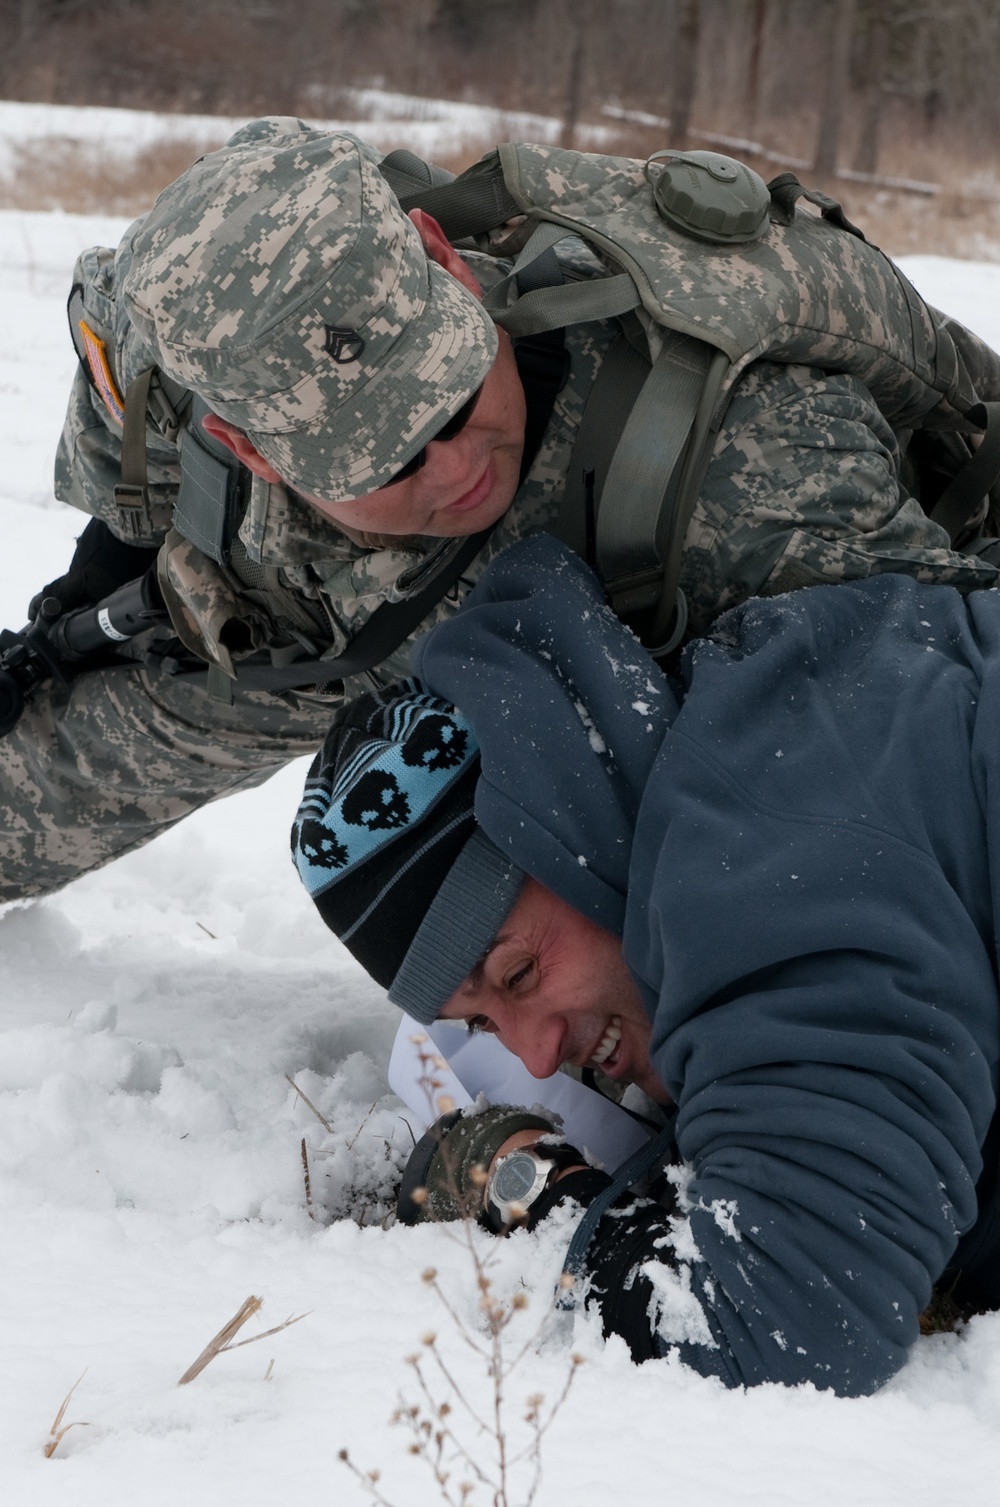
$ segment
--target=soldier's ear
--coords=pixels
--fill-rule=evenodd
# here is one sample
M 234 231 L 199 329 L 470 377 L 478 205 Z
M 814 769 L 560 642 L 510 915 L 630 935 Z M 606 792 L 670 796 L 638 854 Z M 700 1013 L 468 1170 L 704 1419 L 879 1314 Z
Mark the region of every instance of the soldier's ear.
M 482 288 L 478 281 L 451 244 L 439 223 L 428 213 L 419 209 L 409 211 L 409 217 L 417 229 L 427 255 L 447 271 L 478 299 L 482 299 Z
M 282 482 L 281 476 L 259 452 L 244 432 L 216 415 L 210 413 L 203 416 L 202 425 L 206 432 L 225 446 L 250 470 L 270 484 Z

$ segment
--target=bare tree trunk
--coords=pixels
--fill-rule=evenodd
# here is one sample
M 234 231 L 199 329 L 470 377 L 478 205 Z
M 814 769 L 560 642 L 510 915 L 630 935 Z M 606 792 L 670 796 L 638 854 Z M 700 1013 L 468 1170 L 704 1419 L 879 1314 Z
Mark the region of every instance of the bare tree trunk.
M 873 17 L 868 41 L 865 71 L 865 86 L 859 135 L 854 162 L 855 170 L 869 174 L 875 174 L 878 166 L 879 146 L 879 135 L 883 112 L 887 99 L 884 76 L 888 55 L 888 24 L 884 16 L 880 14 Z
M 750 18 L 751 33 L 747 72 L 744 129 L 749 137 L 755 136 L 760 113 L 761 97 L 761 68 L 764 36 L 767 22 L 767 0 L 753 0 Z
M 671 109 L 671 135 L 673 147 L 681 151 L 687 146 L 691 115 L 696 91 L 701 16 L 699 0 L 677 0 L 677 18 L 675 30 L 673 81 Z
M 829 61 L 825 74 L 825 83 L 814 165 L 815 176 L 821 180 L 832 177 L 836 169 L 840 131 L 849 81 L 849 67 L 855 0 L 831 0 Z
M 573 28 L 573 35 L 560 144 L 565 148 L 573 148 L 581 107 L 584 65 L 587 48 L 587 40 L 591 17 L 591 0 L 572 0 L 567 9 Z

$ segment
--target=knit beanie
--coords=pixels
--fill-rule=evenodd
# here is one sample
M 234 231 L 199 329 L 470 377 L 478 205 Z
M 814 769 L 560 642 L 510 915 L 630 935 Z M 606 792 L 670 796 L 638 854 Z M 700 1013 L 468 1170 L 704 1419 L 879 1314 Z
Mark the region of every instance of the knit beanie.
M 421 1023 L 429 1024 L 486 951 L 516 901 L 524 876 L 477 827 L 473 807 L 480 766 L 479 750 L 472 728 L 461 713 L 411 679 L 357 698 L 331 730 L 310 769 L 291 836 L 293 860 L 322 917 L 372 977 L 389 991 L 389 999 Z

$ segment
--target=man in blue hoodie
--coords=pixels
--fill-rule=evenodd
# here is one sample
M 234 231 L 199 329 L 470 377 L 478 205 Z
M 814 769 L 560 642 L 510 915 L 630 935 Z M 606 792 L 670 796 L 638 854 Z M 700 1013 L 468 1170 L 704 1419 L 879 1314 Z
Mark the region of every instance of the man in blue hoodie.
M 666 677 L 607 609 L 589 571 L 552 540 L 535 536 L 494 560 L 464 610 L 418 643 L 414 682 L 363 700 L 314 763 L 292 839 L 300 872 L 328 923 L 413 1017 L 456 1017 L 495 1033 L 539 1076 L 565 1061 L 635 1083 L 676 1110 L 675 1205 L 628 1195 L 602 1214 L 581 1258 L 606 1331 L 623 1333 L 638 1360 L 675 1347 L 689 1364 L 730 1384 L 810 1381 L 849 1396 L 872 1392 L 901 1366 L 937 1282 L 967 1308 L 1000 1305 L 1000 1211 L 995 1120 L 1000 1029 L 992 855 L 1000 852 L 992 777 L 1000 740 L 1000 601 L 891 576 L 744 604 L 686 652 L 677 677 Z M 532 1226 L 567 1196 L 598 1210 L 611 1182 L 531 1116 L 496 1109 L 439 1127 L 418 1171 L 431 1192 L 449 1180 L 500 1229 L 519 1217 Z M 504 1166 L 527 1142 L 535 1148 L 519 1195 L 505 1193 Z M 477 1164 L 491 1172 L 482 1194 Z

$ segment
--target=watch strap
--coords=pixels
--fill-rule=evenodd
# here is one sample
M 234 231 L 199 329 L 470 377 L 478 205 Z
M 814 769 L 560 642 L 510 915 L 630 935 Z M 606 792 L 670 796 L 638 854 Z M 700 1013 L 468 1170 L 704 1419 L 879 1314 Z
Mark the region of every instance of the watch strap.
M 609 1186 L 611 1180 L 608 1174 L 591 1167 L 582 1168 L 550 1183 L 531 1206 L 526 1223 L 527 1229 L 533 1229 L 559 1205 L 568 1199 L 573 1199 L 582 1206 L 586 1206 Z
M 518 1226 L 534 1227 L 537 1222 L 536 1210 L 543 1201 L 547 1201 L 554 1187 L 562 1187 L 564 1181 L 571 1181 L 571 1178 L 561 1179 L 556 1184 L 555 1179 L 558 1173 L 572 1167 L 580 1167 L 585 1159 L 576 1147 L 564 1142 L 552 1144 L 543 1141 L 530 1146 L 519 1148 L 519 1152 L 510 1152 L 511 1156 L 524 1153 L 533 1154 L 541 1160 L 552 1164 L 548 1175 L 549 1181 L 528 1207 L 526 1219 L 517 1221 Z M 501 1233 L 508 1227 L 502 1220 L 499 1208 L 491 1199 L 488 1186 L 484 1215 L 487 1226 L 496 1233 Z

